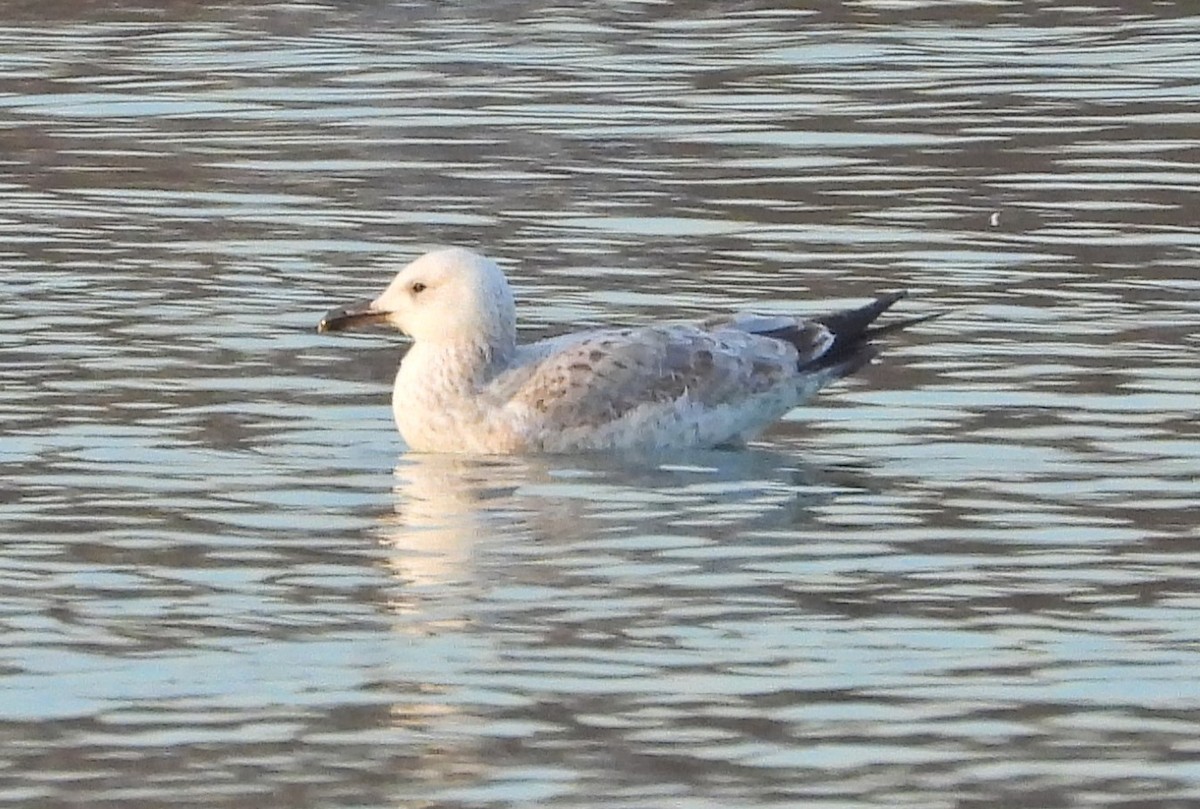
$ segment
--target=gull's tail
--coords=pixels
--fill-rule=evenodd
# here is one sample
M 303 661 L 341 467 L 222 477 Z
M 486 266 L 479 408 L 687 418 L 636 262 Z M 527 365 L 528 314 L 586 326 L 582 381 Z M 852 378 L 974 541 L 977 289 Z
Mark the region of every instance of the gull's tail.
M 799 371 L 831 371 L 830 379 L 851 374 L 867 363 L 876 354 L 875 339 L 910 326 L 941 316 L 942 312 L 909 318 L 879 326 L 873 325 L 882 314 L 906 295 L 905 290 L 884 295 L 862 307 L 840 311 L 809 320 L 797 320 L 785 326 L 771 329 L 750 329 L 759 334 L 792 343 L 800 353 Z

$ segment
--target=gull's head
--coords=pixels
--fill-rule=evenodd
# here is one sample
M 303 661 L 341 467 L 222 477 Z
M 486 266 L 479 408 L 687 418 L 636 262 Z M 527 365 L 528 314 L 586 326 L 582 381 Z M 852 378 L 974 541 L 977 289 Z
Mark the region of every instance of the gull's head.
M 333 310 L 319 324 L 318 331 L 337 331 L 365 322 L 385 321 L 412 337 L 415 342 L 475 342 L 502 343 L 515 341 L 515 308 L 512 294 L 502 270 L 491 259 L 462 248 L 446 248 L 427 253 L 401 269 L 389 286 L 375 300 Z

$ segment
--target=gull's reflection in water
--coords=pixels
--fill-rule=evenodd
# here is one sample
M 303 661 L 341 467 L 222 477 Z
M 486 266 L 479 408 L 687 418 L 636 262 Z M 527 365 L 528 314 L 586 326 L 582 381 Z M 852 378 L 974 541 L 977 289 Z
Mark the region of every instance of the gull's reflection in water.
M 422 769 L 437 776 L 436 796 L 448 802 L 508 793 L 511 763 L 496 759 L 496 749 L 523 750 L 536 762 L 570 738 L 585 751 L 599 744 L 621 756 L 639 755 L 645 743 L 633 737 L 674 719 L 641 715 L 663 698 L 663 683 L 676 679 L 720 693 L 727 670 L 775 671 L 783 654 L 771 627 L 790 620 L 796 605 L 781 584 L 795 576 L 770 566 L 793 563 L 798 549 L 815 542 L 811 528 L 817 507 L 853 487 L 776 452 L 698 452 L 649 461 L 604 457 L 476 457 L 410 454 L 395 467 L 394 508 L 381 522 L 379 536 L 387 549 L 383 560 L 395 582 L 389 607 L 396 632 L 405 637 L 402 694 L 393 709 L 395 721 L 429 742 Z M 594 737 L 591 722 L 610 728 Z
M 408 454 L 395 467 L 394 512 L 383 519 L 382 538 L 391 548 L 389 566 L 413 601 L 395 605 L 399 612 L 428 607 L 427 599 L 481 594 L 481 589 L 523 578 L 524 566 L 535 563 L 542 569 L 541 584 L 549 582 L 548 571 L 583 563 L 596 575 L 602 575 L 605 560 L 618 568 L 623 557 L 670 546 L 713 543 L 735 543 L 748 536 L 761 543 L 768 537 L 786 541 L 786 533 L 811 520 L 812 508 L 859 484 L 827 471 L 815 469 L 779 452 L 751 451 L 698 451 L 653 458 L 601 456 L 484 456 Z

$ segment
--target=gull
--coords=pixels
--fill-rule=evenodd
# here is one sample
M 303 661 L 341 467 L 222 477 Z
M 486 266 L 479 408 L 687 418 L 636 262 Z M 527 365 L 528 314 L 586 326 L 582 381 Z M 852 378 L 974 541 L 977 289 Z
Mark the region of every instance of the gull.
M 505 275 L 494 261 L 464 248 L 443 248 L 425 254 L 404 267 L 377 298 L 331 310 L 318 324 L 319 333 L 384 321 L 405 333 L 414 341 L 398 369 L 391 405 L 398 430 L 411 451 L 483 454 L 562 453 L 593 451 L 650 451 L 741 446 L 832 381 L 856 372 L 875 356 L 874 339 L 934 316 L 916 317 L 881 326 L 872 323 L 906 293 L 893 291 L 866 305 L 810 319 L 784 315 L 732 314 L 689 323 L 674 322 L 577 332 L 528 344 L 517 344 L 515 300 Z

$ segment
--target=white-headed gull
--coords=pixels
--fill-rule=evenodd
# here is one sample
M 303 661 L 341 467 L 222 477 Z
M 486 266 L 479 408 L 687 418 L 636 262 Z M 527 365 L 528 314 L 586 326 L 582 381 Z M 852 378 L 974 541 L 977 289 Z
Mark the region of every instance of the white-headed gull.
M 887 294 L 865 306 L 814 318 L 737 314 L 691 323 L 670 323 L 579 332 L 518 346 L 513 296 L 504 274 L 494 261 L 465 249 L 451 248 L 428 252 L 405 267 L 375 300 L 332 310 L 319 322 L 318 331 L 338 331 L 358 324 L 386 321 L 414 339 L 394 381 L 393 412 L 400 433 L 413 451 L 497 454 L 602 450 L 661 450 L 741 445 L 830 382 L 858 370 L 874 356 L 873 338 L 929 318 L 914 318 L 883 326 L 871 326 L 878 316 L 903 296 L 902 292 Z

